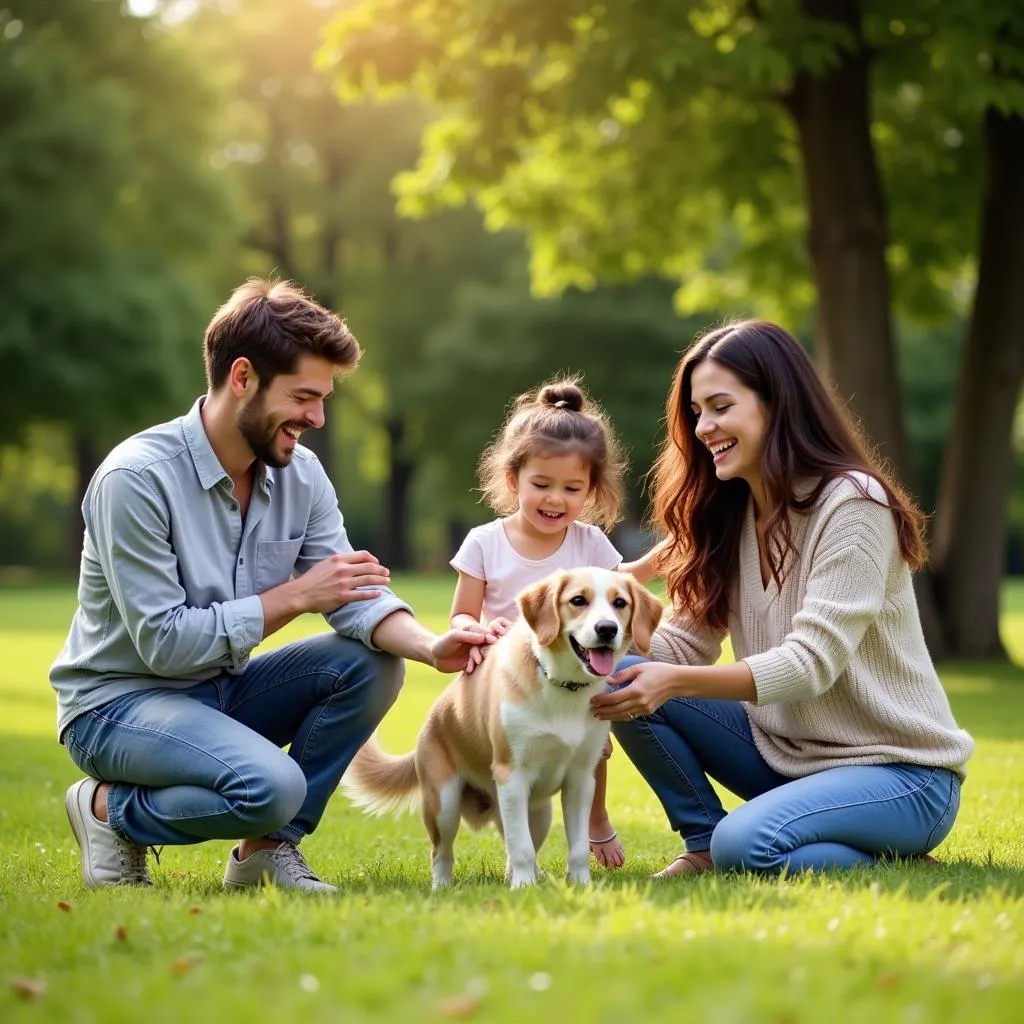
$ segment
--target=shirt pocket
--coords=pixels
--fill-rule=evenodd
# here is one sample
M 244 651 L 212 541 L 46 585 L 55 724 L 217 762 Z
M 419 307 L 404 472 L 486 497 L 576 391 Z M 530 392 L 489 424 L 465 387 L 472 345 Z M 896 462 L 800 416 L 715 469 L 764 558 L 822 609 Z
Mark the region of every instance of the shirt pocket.
M 262 593 L 285 582 L 292 576 L 304 539 L 304 538 L 281 541 L 261 541 L 257 543 L 255 588 L 257 594 Z

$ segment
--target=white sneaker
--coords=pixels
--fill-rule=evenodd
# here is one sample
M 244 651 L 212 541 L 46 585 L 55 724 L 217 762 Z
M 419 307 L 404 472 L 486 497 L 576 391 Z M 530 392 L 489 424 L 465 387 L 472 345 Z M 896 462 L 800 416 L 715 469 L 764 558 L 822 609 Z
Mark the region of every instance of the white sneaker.
M 283 841 L 276 848 L 258 851 L 243 860 L 238 859 L 238 846 L 232 848 L 225 871 L 223 888 L 251 888 L 271 884 L 283 888 L 329 893 L 338 892 L 337 887 L 321 881 L 311 869 L 300 850 L 292 843 Z
M 87 777 L 73 784 L 66 792 L 65 805 L 71 827 L 81 851 L 81 867 L 85 885 L 91 889 L 120 885 L 142 885 L 149 886 L 153 884 L 146 863 L 147 847 L 129 842 L 119 837 L 108 824 L 97 819 L 92 811 L 93 797 L 101 782 Z

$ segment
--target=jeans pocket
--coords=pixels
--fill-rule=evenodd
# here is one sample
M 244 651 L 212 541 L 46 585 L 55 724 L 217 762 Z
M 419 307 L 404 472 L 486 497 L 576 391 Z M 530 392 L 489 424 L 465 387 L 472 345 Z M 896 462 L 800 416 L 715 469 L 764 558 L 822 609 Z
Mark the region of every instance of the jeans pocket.
M 92 754 L 78 739 L 75 732 L 76 726 L 81 724 L 80 719 L 72 722 L 65 731 L 64 737 L 65 745 L 74 763 L 87 775 L 93 778 L 97 778 L 94 759 Z
M 952 772 L 947 772 L 950 779 L 949 786 L 949 795 L 945 810 L 929 835 L 924 852 L 932 850 L 946 838 L 951 830 L 959 810 L 960 794 L 960 781 L 959 776 Z

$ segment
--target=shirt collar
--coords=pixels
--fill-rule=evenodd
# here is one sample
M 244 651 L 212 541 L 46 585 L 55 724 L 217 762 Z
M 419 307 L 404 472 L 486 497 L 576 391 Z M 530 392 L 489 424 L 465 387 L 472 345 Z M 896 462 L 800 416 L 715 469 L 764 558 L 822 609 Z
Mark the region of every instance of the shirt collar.
M 202 423 L 201 410 L 205 396 L 200 396 L 183 419 L 183 429 L 185 440 L 196 468 L 200 483 L 204 490 L 209 490 L 221 482 L 230 479 L 213 450 Z
M 198 474 L 200 483 L 204 490 L 209 490 L 224 481 L 231 483 L 231 479 L 223 467 L 213 450 L 202 422 L 201 411 L 205 396 L 200 396 L 183 419 L 183 428 L 184 436 Z M 258 479 L 260 488 L 269 499 L 275 479 L 275 470 L 260 462 Z

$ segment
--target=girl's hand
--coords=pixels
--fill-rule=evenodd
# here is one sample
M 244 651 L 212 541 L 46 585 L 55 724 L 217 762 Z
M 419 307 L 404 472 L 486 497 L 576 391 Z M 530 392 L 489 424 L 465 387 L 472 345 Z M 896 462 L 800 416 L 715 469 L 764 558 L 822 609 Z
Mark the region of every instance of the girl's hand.
M 511 621 L 504 617 L 496 617 L 487 624 L 487 630 L 499 637 L 504 635 L 508 632 L 512 625 Z
M 467 674 L 472 674 L 476 667 L 481 664 L 490 644 L 494 643 L 500 634 L 493 630 L 490 626 L 486 627 L 478 623 L 466 625 L 463 629 L 467 633 L 484 636 L 484 640 L 480 642 L 478 646 L 471 646 L 468 650 L 465 666 L 462 670 Z
M 612 691 L 599 694 L 591 699 L 590 708 L 596 719 L 612 721 L 627 721 L 650 714 L 676 695 L 681 671 L 680 666 L 654 662 L 643 662 L 628 667 L 611 677 L 609 682 L 619 688 Z
M 470 672 L 482 659 L 481 649 L 496 641 L 497 637 L 478 624 L 470 627 L 454 627 L 434 640 L 431 650 L 435 668 L 445 673 L 462 671 L 465 664 L 465 671 Z

